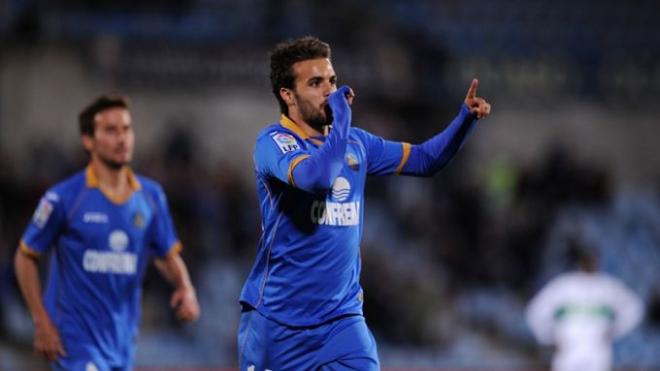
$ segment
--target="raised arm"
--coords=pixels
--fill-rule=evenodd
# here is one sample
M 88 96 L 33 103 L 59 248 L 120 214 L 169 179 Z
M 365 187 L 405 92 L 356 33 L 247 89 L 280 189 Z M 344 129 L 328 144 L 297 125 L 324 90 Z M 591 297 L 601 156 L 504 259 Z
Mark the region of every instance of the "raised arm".
M 347 86 L 343 86 L 328 97 L 328 104 L 332 110 L 333 118 L 332 129 L 326 138 L 325 143 L 311 155 L 301 155 L 292 164 L 290 183 L 301 189 L 311 192 L 325 191 L 331 188 L 332 184 L 342 168 L 351 124 L 351 110 L 349 102 L 353 94 L 351 89 Z
M 410 175 L 423 176 L 430 176 L 434 174 L 446 165 L 451 160 L 461 147 L 471 132 L 475 125 L 477 119 L 485 118 L 490 114 L 491 106 L 485 99 L 477 96 L 478 80 L 473 79 L 465 98 L 464 102 L 458 115 L 449 125 L 445 130 L 426 141 L 420 144 L 410 146 L 409 151 L 409 157 L 402 169 L 401 173 Z

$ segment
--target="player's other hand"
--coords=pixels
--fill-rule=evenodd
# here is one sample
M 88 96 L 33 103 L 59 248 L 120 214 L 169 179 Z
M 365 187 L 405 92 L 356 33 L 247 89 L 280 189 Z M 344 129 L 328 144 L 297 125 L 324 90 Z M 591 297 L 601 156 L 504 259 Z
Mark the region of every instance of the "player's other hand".
M 175 311 L 178 319 L 185 322 L 191 322 L 197 320 L 200 314 L 200 310 L 195 291 L 193 287 L 182 287 L 175 290 L 171 296 L 170 305 Z
M 49 318 L 45 318 L 40 319 L 35 322 L 35 329 L 34 346 L 35 352 L 50 362 L 54 361 L 60 357 L 66 356 L 66 353 L 62 344 L 58 331 Z
M 475 77 L 471 83 L 464 101 L 465 104 L 473 115 L 480 119 L 486 118 L 490 113 L 491 109 L 491 105 L 484 99 L 480 97 L 476 96 L 477 92 L 478 85 L 478 81 Z

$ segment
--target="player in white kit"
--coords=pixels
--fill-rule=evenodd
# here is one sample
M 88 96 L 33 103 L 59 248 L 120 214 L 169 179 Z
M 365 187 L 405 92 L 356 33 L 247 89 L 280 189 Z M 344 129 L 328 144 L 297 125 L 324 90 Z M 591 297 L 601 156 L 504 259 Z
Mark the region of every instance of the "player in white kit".
M 549 282 L 531 301 L 526 311 L 526 320 L 539 343 L 546 345 L 554 345 L 556 349 L 552 362 L 552 371 L 607 371 L 612 369 L 612 342 L 628 333 L 641 321 L 643 313 L 642 303 L 638 296 L 617 278 L 598 271 L 595 255 L 583 254 L 579 260 L 580 270 L 561 274 Z

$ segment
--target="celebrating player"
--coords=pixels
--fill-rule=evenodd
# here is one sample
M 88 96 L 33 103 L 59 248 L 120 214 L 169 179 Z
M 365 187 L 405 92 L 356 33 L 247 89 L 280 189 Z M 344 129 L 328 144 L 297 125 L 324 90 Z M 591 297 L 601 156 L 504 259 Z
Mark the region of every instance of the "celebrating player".
M 240 370 L 376 370 L 380 368 L 375 341 L 365 322 L 362 311 L 363 295 L 359 280 L 361 266 L 359 246 L 363 225 L 364 188 L 367 175 L 403 174 L 417 176 L 430 176 L 446 165 L 459 149 L 475 125 L 476 119 L 488 117 L 491 105 L 476 95 L 478 82 L 473 79 L 458 115 L 443 132 L 418 145 L 389 141 L 352 126 L 351 106 L 355 94 L 347 85 L 337 89 L 337 77 L 332 65 L 329 45 L 314 37 L 308 36 L 279 44 L 271 54 L 271 85 L 281 109 L 281 120 L 265 128 L 257 137 L 254 158 L 257 185 L 262 215 L 262 235 L 255 262 L 241 293 L 243 310 L 238 337 Z
M 54 370 L 132 370 L 139 319 L 142 281 L 149 258 L 154 256 L 158 270 L 175 286 L 170 303 L 182 321 L 194 321 L 199 315 L 198 302 L 185 265 L 179 254 L 181 246 L 174 229 L 163 190 L 158 183 L 133 173 L 128 165 L 132 157 L 134 145 L 134 132 L 126 99 L 120 96 L 101 96 L 82 111 L 79 118 L 82 145 L 91 157 L 86 169 L 52 187 L 41 199 L 31 222 L 26 229 L 15 257 L 16 276 L 35 325 L 34 346 L 36 351 L 50 361 Z M 52 249 L 48 279 L 43 300 L 40 285 L 37 259 Z

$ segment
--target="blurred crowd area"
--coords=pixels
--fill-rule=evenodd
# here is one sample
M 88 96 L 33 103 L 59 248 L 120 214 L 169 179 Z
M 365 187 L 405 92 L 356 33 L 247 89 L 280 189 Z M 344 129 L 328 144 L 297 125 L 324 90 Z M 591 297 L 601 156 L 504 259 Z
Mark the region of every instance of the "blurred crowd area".
M 349 83 L 357 92 L 353 118 L 358 125 L 384 137 L 419 142 L 440 130 L 456 114 L 472 76 L 480 77 L 480 93 L 493 103 L 493 116 L 480 124 L 460 154 L 443 172 L 431 178 L 377 177 L 368 179 L 362 252 L 366 318 L 378 341 L 383 365 L 391 367 L 542 369 L 548 366 L 553 349 L 537 346 L 522 317 L 525 306 L 534 293 L 553 276 L 570 268 L 576 240 L 596 248 L 605 271 L 619 277 L 644 300 L 646 313 L 643 325 L 615 345 L 615 365 L 628 369 L 660 369 L 660 159 L 657 99 L 660 94 L 660 24 L 654 19 L 660 8 L 655 1 L 467 1 L 242 1 L 176 0 L 164 1 L 0 0 L 0 369 L 13 370 L 44 367 L 31 353 L 32 325 L 16 286 L 11 262 L 15 247 L 44 190 L 85 166 L 87 160 L 78 142 L 76 116 L 81 107 L 102 91 L 119 91 L 131 96 L 138 140 L 134 169 L 163 183 L 203 310 L 199 323 L 180 327 L 168 307 L 170 289 L 152 268 L 146 276 L 138 364 L 143 367 L 235 367 L 239 310 L 238 296 L 255 254 L 260 226 L 251 162 L 254 139 L 259 129 L 280 116 L 268 84 L 268 49 L 284 38 L 312 33 L 331 43 L 340 83 Z

